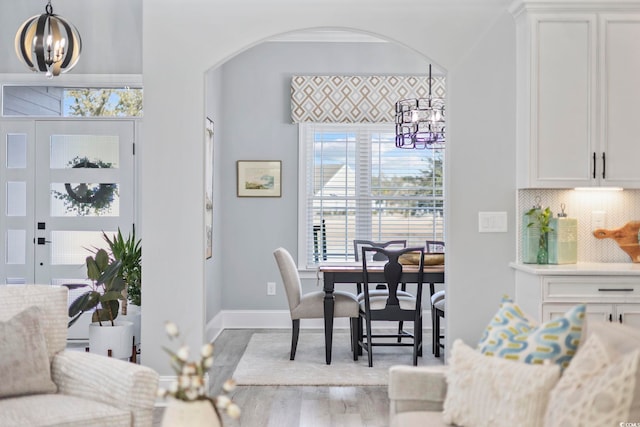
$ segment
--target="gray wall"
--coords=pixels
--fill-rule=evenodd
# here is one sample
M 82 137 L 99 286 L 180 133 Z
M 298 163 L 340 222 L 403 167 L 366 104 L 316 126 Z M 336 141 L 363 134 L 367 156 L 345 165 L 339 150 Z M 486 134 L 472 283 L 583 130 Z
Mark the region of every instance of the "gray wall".
M 222 178 L 217 188 L 223 198 L 216 217 L 223 223 L 221 238 L 224 249 L 221 255 L 223 259 L 222 288 L 224 309 L 286 309 L 287 305 L 281 280 L 272 255 L 273 250 L 280 246 L 287 248 L 295 258 L 297 254 L 298 174 L 298 126 L 290 121 L 290 90 L 291 76 L 295 74 L 365 75 L 380 74 L 427 74 L 428 59 L 396 44 L 390 43 L 284 43 L 268 42 L 257 45 L 223 64 L 223 113 L 221 122 L 225 136 L 221 140 Z M 236 160 L 282 160 L 282 198 L 236 198 Z M 277 296 L 266 297 L 266 285 L 268 281 L 278 282 Z M 303 291 L 317 290 L 315 280 L 303 283 Z M 207 280 L 207 286 L 217 286 Z

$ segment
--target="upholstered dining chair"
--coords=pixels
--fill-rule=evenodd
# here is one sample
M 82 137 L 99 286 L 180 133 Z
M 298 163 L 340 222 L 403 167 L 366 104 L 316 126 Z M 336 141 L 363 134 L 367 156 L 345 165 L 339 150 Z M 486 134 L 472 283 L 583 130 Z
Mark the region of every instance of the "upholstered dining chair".
M 274 254 L 283 282 L 289 306 L 292 323 L 292 334 L 290 360 L 294 360 L 297 347 L 301 319 L 324 318 L 324 301 L 325 293 L 321 291 L 311 292 L 303 295 L 300 277 L 294 259 L 288 251 L 282 247 L 275 250 Z M 357 347 L 359 306 L 355 295 L 347 292 L 334 291 L 334 318 L 346 317 L 350 318 L 351 344 L 354 355 L 354 360 L 357 360 Z
M 372 346 L 413 346 L 413 364 L 417 366 L 417 357 L 422 355 L 422 317 L 421 300 L 424 265 L 424 248 L 407 248 L 396 250 L 389 250 L 377 247 L 362 247 L 363 287 L 364 298 L 360 303 L 360 320 L 366 324 L 359 327 L 359 333 L 358 346 L 367 351 L 369 368 L 373 366 L 372 357 Z M 399 261 L 399 257 L 408 252 L 419 252 L 420 260 L 417 267 L 416 296 L 408 296 L 399 294 L 399 288 L 403 281 L 402 275 L 404 267 Z M 380 253 L 387 257 L 383 272 L 389 295 L 372 295 L 369 288 L 375 284 L 370 282 L 370 267 L 368 259 L 368 252 Z M 413 321 L 413 333 L 402 330 L 395 334 L 373 334 L 371 321 Z M 380 338 L 401 338 L 410 338 L 410 342 L 402 341 L 376 340 Z
M 435 283 L 430 283 L 430 299 L 431 309 L 432 331 L 432 354 L 436 357 L 440 357 L 440 349 L 445 347 L 441 340 L 444 340 L 444 335 L 440 333 L 441 319 L 445 319 L 445 290 L 435 291 Z M 442 241 L 426 240 L 425 248 L 427 253 L 438 252 L 444 252 L 445 243 Z

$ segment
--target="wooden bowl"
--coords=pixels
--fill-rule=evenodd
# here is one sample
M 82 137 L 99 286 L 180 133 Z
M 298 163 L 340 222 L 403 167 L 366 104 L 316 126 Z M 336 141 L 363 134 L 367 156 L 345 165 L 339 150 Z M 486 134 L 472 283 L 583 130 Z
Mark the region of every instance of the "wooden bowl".
M 424 266 L 443 265 L 444 263 L 444 253 L 424 253 Z M 404 265 L 419 265 L 419 252 L 410 252 L 405 254 L 404 254 L 399 257 L 399 262 Z

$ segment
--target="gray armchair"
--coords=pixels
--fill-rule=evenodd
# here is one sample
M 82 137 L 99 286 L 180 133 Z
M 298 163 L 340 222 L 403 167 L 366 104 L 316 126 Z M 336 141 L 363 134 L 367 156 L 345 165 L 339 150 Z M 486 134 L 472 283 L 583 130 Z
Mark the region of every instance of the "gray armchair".
M 49 363 L 51 384 L 45 372 L 45 387 L 30 393 L 25 391 L 17 395 L 0 395 L 0 425 L 28 427 L 43 426 L 112 426 L 143 427 L 152 425 L 152 412 L 155 400 L 159 374 L 150 368 L 86 352 L 65 350 L 67 331 L 67 288 L 44 285 L 22 285 L 18 286 L 0 285 L 0 333 L 9 334 L 8 326 L 28 308 L 35 306 L 38 320 L 37 332 L 44 335 L 44 345 L 46 345 L 45 366 Z

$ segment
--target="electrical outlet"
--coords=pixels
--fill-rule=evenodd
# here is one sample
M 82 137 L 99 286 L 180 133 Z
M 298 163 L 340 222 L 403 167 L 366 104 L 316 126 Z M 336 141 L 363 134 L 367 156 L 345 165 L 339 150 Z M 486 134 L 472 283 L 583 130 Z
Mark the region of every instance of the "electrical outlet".
M 274 282 L 267 282 L 267 295 L 272 296 L 272 295 L 276 295 L 276 283 Z

